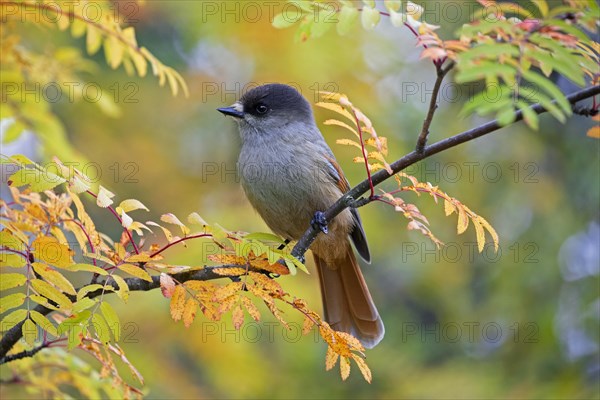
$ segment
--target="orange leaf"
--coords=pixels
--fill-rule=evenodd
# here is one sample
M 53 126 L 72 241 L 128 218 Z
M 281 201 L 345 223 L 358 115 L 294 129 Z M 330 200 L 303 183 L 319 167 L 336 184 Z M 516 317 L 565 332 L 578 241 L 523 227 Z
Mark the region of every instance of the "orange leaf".
M 196 300 L 192 298 L 190 298 L 186 301 L 185 306 L 183 312 L 183 322 L 185 327 L 188 328 L 192 323 L 196 315 L 198 304 Z
M 167 298 L 171 298 L 174 292 L 175 288 L 175 282 L 172 278 L 172 277 L 164 273 L 160 273 L 160 283 L 161 291 L 164 297 Z
M 170 306 L 170 310 L 173 320 L 178 321 L 181 319 L 184 311 L 185 299 L 185 290 L 182 285 L 177 285 L 175 288 L 171 298 Z
M 232 313 L 232 318 L 235 329 L 240 329 L 244 322 L 244 313 L 241 305 L 237 305 L 239 306 L 235 307 Z

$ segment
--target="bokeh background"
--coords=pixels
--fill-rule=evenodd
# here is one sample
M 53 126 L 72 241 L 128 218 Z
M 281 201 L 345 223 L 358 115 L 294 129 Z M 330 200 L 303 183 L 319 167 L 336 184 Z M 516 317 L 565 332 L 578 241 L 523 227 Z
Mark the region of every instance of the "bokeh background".
M 145 377 L 151 398 L 478 398 L 598 398 L 600 394 L 599 314 L 600 183 L 599 141 L 584 135 L 593 122 L 576 116 L 563 126 L 546 114 L 537 133 L 519 124 L 432 157 L 407 171 L 442 188 L 488 220 L 500 234 L 500 252 L 496 255 L 490 246 L 478 255 L 473 228 L 457 237 L 455 216 L 444 218 L 443 205 L 409 194 L 403 198 L 418 205 L 431 222 L 432 230 L 448 245 L 440 251 L 420 234 L 407 231 L 404 218 L 382 203 L 360 209 L 374 258 L 363 270 L 386 326 L 386 339 L 366 356 L 374 377 L 372 385 L 365 383 L 355 368 L 347 382 L 341 382 L 338 370 L 324 371 L 325 346 L 312 335 L 300 337 L 301 320 L 292 310 L 285 313 L 295 329 L 288 333 L 269 319 L 236 332 L 228 320 L 217 324 L 199 318 L 188 330 L 170 319 L 167 300 L 158 291 L 132 294 L 126 307 L 113 298 L 125 327 L 124 349 Z M 269 231 L 246 200 L 234 174 L 239 142 L 235 124 L 214 109 L 234 102 L 244 90 L 259 83 L 278 82 L 293 84 L 314 104 L 318 89 L 343 92 L 370 117 L 380 135 L 389 137 L 391 161 L 412 150 L 427 108 L 436 72 L 430 61 L 421 61 L 415 39 L 407 29 L 396 29 L 386 19 L 371 33 L 358 28 L 342 38 L 333 30 L 321 38 L 295 43 L 295 29 L 275 30 L 269 22 L 283 2 L 185 1 L 150 1 L 127 14 L 138 34 L 138 42 L 185 77 L 190 89 L 190 98 L 174 97 L 151 76 L 141 79 L 107 67 L 101 54 L 92 57 L 99 69 L 85 78 L 107 89 L 123 112 L 119 119 L 104 115 L 93 102 L 59 101 L 52 106 L 65 123 L 71 144 L 94 166 L 86 172 L 101 171 L 100 182 L 116 194 L 118 200 L 135 197 L 151 208 L 147 219 L 158 220 L 161 213 L 172 212 L 183 218 L 195 210 L 208 221 L 236 231 Z M 449 75 L 431 131 L 430 141 L 436 141 L 487 121 L 479 116 L 461 119 L 456 116 L 473 88 L 454 85 Z M 442 26 L 441 36 L 447 38 L 470 16 L 463 2 L 419 2 L 426 6 L 425 21 Z M 346 133 L 322 123 L 332 115 L 316 109 L 316 119 L 353 185 L 366 178 L 362 165 L 353 163 L 354 150 L 334 143 Z M 281 278 L 284 288 L 320 310 L 319 290 L 315 274 Z M 201 243 L 168 251 L 167 255 L 175 264 L 196 265 L 203 261 Z M 84 49 L 84 42 L 52 30 L 54 47 L 67 44 Z M 119 227 L 99 211 L 95 216 L 99 228 L 118 237 Z M 36 151 L 30 142 L 12 144 L 10 151 Z M 28 36 L 47 41 L 47 30 L 32 30 Z M 25 396 L 20 390 L 2 388 L 6 398 Z M 567 82 L 560 82 L 564 91 L 572 90 Z

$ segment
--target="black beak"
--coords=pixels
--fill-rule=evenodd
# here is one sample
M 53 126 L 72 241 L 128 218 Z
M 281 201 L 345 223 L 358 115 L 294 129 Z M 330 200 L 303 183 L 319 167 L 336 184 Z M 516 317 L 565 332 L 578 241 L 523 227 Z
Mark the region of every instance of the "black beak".
M 237 118 L 243 118 L 244 116 L 244 112 L 236 110 L 234 107 L 226 107 L 222 108 L 218 108 L 217 110 L 222 113 L 222 114 L 231 116 Z

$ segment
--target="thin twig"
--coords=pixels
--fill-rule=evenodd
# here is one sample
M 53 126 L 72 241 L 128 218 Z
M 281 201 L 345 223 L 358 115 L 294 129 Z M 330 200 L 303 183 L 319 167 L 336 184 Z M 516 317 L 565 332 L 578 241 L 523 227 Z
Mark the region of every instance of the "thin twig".
M 442 82 L 447 74 L 455 65 L 453 61 L 451 61 L 444 67 L 441 65 L 435 64 L 436 68 L 437 76 L 431 96 L 429 108 L 417 141 L 416 150 L 417 153 L 422 153 L 426 145 L 430 126 L 433 120 L 434 115 L 437 108 L 438 97 Z

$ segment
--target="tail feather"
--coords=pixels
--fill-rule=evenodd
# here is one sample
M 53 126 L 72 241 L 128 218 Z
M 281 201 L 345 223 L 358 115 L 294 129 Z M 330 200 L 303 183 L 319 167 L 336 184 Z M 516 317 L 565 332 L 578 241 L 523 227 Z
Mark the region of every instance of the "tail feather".
M 384 326 L 370 294 L 359 265 L 349 245 L 345 259 L 337 261 L 334 265 L 327 265 L 324 260 L 314 255 L 315 262 L 319 274 L 325 319 L 334 329 L 352 334 L 357 337 L 366 348 L 372 348 L 380 342 L 385 332 Z

